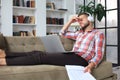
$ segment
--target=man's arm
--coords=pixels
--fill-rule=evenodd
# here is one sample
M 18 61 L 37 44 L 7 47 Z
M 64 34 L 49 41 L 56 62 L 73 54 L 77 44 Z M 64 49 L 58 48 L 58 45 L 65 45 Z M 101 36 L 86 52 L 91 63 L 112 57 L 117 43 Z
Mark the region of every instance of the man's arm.
M 61 31 L 65 31 L 68 30 L 68 29 L 71 24 L 71 20 L 69 21 L 65 24 L 61 30 Z
M 103 57 L 104 53 L 104 45 L 105 47 L 104 38 L 104 34 L 102 33 L 98 34 L 97 34 L 95 42 L 95 47 L 96 45 L 95 50 L 95 57 L 94 55 L 93 59 L 91 59 L 88 65 L 88 66 L 85 67 L 85 72 L 91 72 L 91 70 L 97 66 L 99 64 Z
M 104 54 L 105 42 L 104 38 L 104 34 L 103 33 L 99 33 L 96 35 L 95 44 L 95 55 L 90 61 L 90 62 L 94 62 L 96 65 L 97 66 L 103 58 Z
M 72 23 L 76 22 L 78 17 L 74 16 L 63 26 L 64 27 L 60 30 L 62 31 L 59 33 L 63 35 L 68 29 Z

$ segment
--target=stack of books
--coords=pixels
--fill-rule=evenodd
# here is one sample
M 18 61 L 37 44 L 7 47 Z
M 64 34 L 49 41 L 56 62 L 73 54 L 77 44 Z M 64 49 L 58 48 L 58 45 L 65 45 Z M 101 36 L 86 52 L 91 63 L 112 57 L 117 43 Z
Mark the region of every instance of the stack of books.
M 34 8 L 35 6 L 35 1 L 33 0 L 13 0 L 13 6 L 28 7 Z
M 13 15 L 13 23 L 28 23 L 35 24 L 35 17 L 33 16 L 26 16 L 22 15 L 16 16 L 18 15 Z

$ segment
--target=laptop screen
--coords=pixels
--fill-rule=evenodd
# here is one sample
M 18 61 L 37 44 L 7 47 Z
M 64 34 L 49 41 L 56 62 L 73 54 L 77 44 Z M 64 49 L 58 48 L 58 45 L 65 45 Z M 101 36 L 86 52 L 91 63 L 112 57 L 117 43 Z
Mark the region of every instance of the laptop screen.
M 50 53 L 55 52 L 65 52 L 65 50 L 59 37 L 60 36 L 54 35 L 49 35 L 45 36 L 42 36 L 41 39 L 43 43 L 46 50 L 46 52 L 52 52 Z

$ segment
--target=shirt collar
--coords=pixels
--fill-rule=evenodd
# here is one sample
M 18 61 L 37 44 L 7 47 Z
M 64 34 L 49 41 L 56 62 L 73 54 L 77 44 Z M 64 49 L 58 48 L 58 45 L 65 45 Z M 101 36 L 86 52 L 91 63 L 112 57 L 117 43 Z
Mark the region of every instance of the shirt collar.
M 91 32 L 95 30 L 94 28 L 92 29 L 85 32 Z M 80 31 L 80 32 L 84 32 L 81 28 Z

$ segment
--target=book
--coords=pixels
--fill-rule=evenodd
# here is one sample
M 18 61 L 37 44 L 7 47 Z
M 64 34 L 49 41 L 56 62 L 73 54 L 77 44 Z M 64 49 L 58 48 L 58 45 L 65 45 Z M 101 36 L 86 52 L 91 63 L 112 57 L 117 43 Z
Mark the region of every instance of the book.
M 35 8 L 35 1 L 33 0 L 30 1 L 30 6 L 33 8 Z
M 18 21 L 18 23 L 23 23 L 24 20 L 24 16 L 23 15 L 19 15 L 18 17 L 17 15 Z
M 24 0 L 13 0 L 13 6 L 19 6 L 24 7 L 24 3 L 25 5 Z
M 84 72 L 84 67 L 83 66 L 69 65 L 65 65 L 65 67 L 67 71 L 68 76 L 70 80 L 97 80 L 88 72 Z
M 20 36 L 20 32 L 13 32 L 13 36 Z
M 16 6 L 20 6 L 20 0 L 17 0 L 15 4 Z
M 31 2 L 30 1 L 31 0 L 29 0 L 27 1 L 26 2 L 26 7 L 30 7 Z
M 13 6 L 16 6 L 16 0 L 13 0 Z
M 63 18 L 59 18 L 59 25 L 63 25 L 64 23 L 64 19 Z
M 52 18 L 51 17 L 47 17 L 47 19 L 46 23 L 48 24 L 52 24 Z
M 35 24 L 35 16 L 30 16 L 30 21 L 28 21 L 32 24 Z
M 17 23 L 17 16 L 13 15 L 13 23 Z
M 25 16 L 23 23 L 30 23 L 30 16 Z
M 24 0 L 20 0 L 20 2 L 19 3 L 21 7 L 24 7 L 25 5 Z

